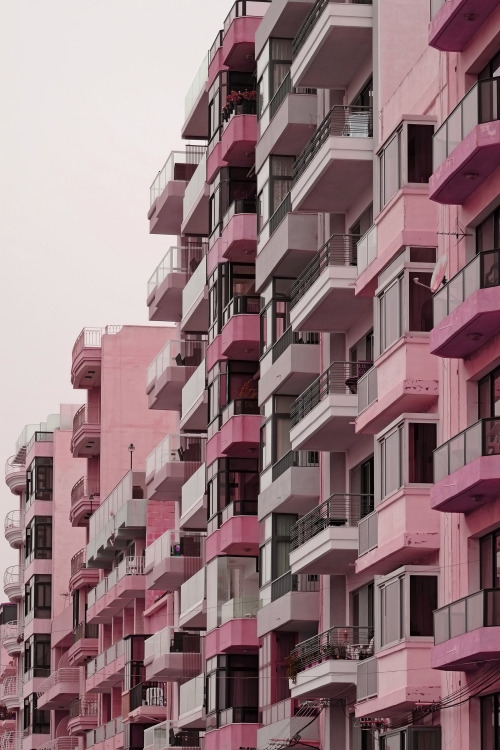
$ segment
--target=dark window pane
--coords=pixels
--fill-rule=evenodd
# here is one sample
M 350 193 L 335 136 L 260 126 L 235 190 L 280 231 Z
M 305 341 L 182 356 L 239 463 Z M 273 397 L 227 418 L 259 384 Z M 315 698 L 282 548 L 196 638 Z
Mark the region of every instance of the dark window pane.
M 427 183 L 433 170 L 432 153 L 432 144 L 434 129 L 434 125 L 422 125 L 408 124 L 408 182 L 413 183 Z
M 433 612 L 437 607 L 437 577 L 433 576 L 422 576 L 412 575 L 410 578 L 410 636 L 433 636 Z

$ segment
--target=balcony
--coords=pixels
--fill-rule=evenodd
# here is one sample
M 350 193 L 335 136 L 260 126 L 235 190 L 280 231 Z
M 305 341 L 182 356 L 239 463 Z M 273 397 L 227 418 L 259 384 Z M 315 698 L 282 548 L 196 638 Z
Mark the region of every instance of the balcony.
M 434 612 L 434 647 L 432 651 L 432 668 L 455 671 L 464 671 L 477 669 L 482 664 L 498 660 L 500 656 L 500 589 L 485 589 L 453 602 L 439 609 Z
M 86 476 L 80 478 L 72 488 L 71 494 L 70 520 L 73 527 L 80 526 L 87 526 L 91 515 L 99 507 L 100 501 L 100 495 L 99 478 L 89 480 Z
M 181 505 L 181 516 L 179 522 L 180 528 L 205 530 L 207 521 L 207 505 L 205 464 L 202 464 L 198 470 L 184 484 L 182 488 Z
M 75 697 L 79 695 L 80 689 L 79 668 L 62 668 L 51 672 L 50 676 L 44 680 L 39 686 L 38 691 L 38 700 L 37 707 L 43 710 L 64 710 Z
M 87 619 L 89 624 L 95 624 L 111 622 L 113 616 L 122 611 L 131 600 L 144 598 L 145 592 L 144 557 L 140 556 L 127 556 L 93 589 L 88 594 L 88 603 Z
M 478 253 L 467 265 L 434 294 L 433 302 L 434 314 L 434 327 L 430 335 L 430 351 L 437 356 L 463 359 L 471 355 L 498 332 L 500 325 L 500 250 L 491 250 Z
M 236 0 L 225 19 L 222 35 L 222 49 L 221 62 L 228 67 L 243 71 L 248 69 L 251 63 L 255 64 L 255 53 L 254 48 L 256 31 L 269 6 L 270 0 Z
M 12 493 L 18 495 L 22 494 L 26 488 L 26 469 L 23 459 L 19 462 L 17 461 L 15 456 L 12 456 L 7 459 L 5 466 L 5 480 L 6 484 Z
M 85 742 L 86 748 L 106 742 L 106 747 L 110 750 L 119 750 L 124 747 L 124 737 L 122 716 L 120 716 L 93 730 L 86 732 Z
M 179 623 L 179 627 L 185 628 L 202 629 L 206 629 L 206 568 L 202 568 L 181 585 L 180 592 L 181 601 L 180 606 Z
M 90 625 L 84 622 L 82 622 L 73 629 L 73 643 L 68 652 L 69 663 L 74 667 L 83 665 L 96 656 L 98 652 L 98 625 Z
M 445 512 L 458 512 L 465 513 L 473 511 L 483 504 L 498 498 L 498 483 L 500 476 L 500 419 L 482 419 L 464 430 L 434 450 L 434 484 L 431 489 L 431 504 L 433 509 Z
M 446 51 L 463 51 L 476 33 L 487 20 L 490 14 L 498 5 L 496 0 L 431 0 L 431 21 L 429 29 L 429 45 L 439 50 Z
M 24 591 L 24 571 L 22 566 L 18 565 L 6 567 L 3 580 L 5 594 L 11 602 L 17 602 L 22 598 Z
M 347 331 L 355 321 L 370 311 L 373 303 L 371 299 L 354 296 L 354 285 L 357 275 L 357 241 L 360 237 L 353 235 L 333 235 L 316 254 L 292 285 L 290 307 L 290 321 L 294 331 Z
M 5 537 L 11 547 L 15 549 L 19 548 L 23 543 L 24 527 L 24 511 L 17 509 L 7 513 L 4 523 Z
M 313 509 L 319 502 L 320 491 L 319 454 L 314 451 L 290 451 L 271 467 L 271 484 L 265 486 L 261 485 L 261 490 L 258 501 L 259 520 L 263 520 L 269 513 L 295 513 L 303 515 Z
M 183 388 L 181 394 L 181 414 L 180 425 L 181 429 L 189 432 L 204 431 L 207 425 L 208 411 L 207 412 L 208 398 L 208 394 L 206 390 L 206 364 L 204 360 L 198 367 L 189 380 Z
M 245 555 L 258 553 L 258 536 L 257 499 L 238 499 L 231 502 L 209 520 L 207 525 L 206 554 L 206 559 L 210 560 L 219 555 Z M 237 485 L 235 489 L 238 494 L 243 494 L 245 490 L 239 490 Z
M 72 736 L 77 735 L 82 735 L 86 732 L 91 730 L 97 727 L 97 699 L 81 697 L 72 701 L 69 706 L 69 717 L 67 727 Z
M 319 617 L 319 600 L 320 582 L 318 576 L 296 575 L 289 571 L 279 578 L 273 581 L 270 588 L 270 601 L 264 600 L 264 604 L 257 613 L 257 636 L 261 637 L 270 632 L 282 629 L 290 630 L 292 627 L 298 631 L 305 627 L 316 627 Z
M 361 518 L 373 510 L 373 499 L 372 495 L 333 494 L 329 499 L 305 515 L 293 526 L 290 539 L 290 565 L 293 573 L 327 574 L 346 574 L 358 555 L 358 523 Z
M 223 126 L 220 144 L 220 159 L 222 163 L 226 163 L 230 166 L 247 167 L 251 168 L 255 159 L 255 148 L 257 140 L 256 100 L 246 102 L 241 106 L 242 112 L 229 115 L 228 122 Z M 207 167 L 207 173 L 214 166 L 213 161 L 209 158 L 212 164 Z
M 180 322 L 182 314 L 182 291 L 204 257 L 206 247 L 202 244 L 190 244 L 184 247 L 171 246 L 148 281 L 147 292 L 147 303 L 149 311 L 149 320 L 156 321 L 165 321 Z
M 257 226 L 256 199 L 241 199 L 233 201 L 223 217 L 223 227 L 220 241 L 222 245 L 221 257 L 233 262 L 242 262 L 247 263 L 255 257 L 257 245 Z
M 207 115 L 208 101 L 207 85 L 208 75 L 208 52 L 203 59 L 195 76 L 185 97 L 185 106 L 184 110 L 185 118 L 182 130 L 182 139 L 208 139 L 208 127 Z
M 261 423 L 260 409 L 256 398 L 243 399 L 239 398 L 232 401 L 224 408 L 221 414 L 212 421 L 208 427 L 207 466 L 222 455 L 241 457 L 254 457 L 260 438 L 259 434 Z
M 209 186 L 207 180 L 207 162 L 206 153 L 200 161 L 185 191 L 183 202 L 183 219 L 181 229 L 183 235 L 188 235 L 207 236 L 209 233 Z
M 327 115 L 294 164 L 291 198 L 293 210 L 346 213 L 362 191 L 371 186 L 373 165 L 372 109 L 368 107 L 345 106 L 335 105 Z
M 150 208 L 148 214 L 148 218 L 150 222 L 150 233 L 155 234 L 180 235 L 181 229 L 184 193 L 187 185 L 194 173 L 199 162 L 205 154 L 205 146 L 191 146 L 188 151 L 182 152 L 173 151 L 153 182 L 150 189 Z
M 179 718 L 178 723 L 181 728 L 205 729 L 205 675 L 201 674 L 180 685 L 179 694 Z
M 470 90 L 448 117 L 434 135 L 433 152 L 434 171 L 429 180 L 429 198 L 441 204 L 464 204 L 479 187 L 490 177 L 500 164 L 500 110 L 499 91 L 500 77 L 478 81 Z
M 86 668 L 86 693 L 106 692 L 116 685 L 123 685 L 123 677 L 125 673 L 125 665 L 131 662 L 142 663 L 144 652 L 144 642 L 148 635 L 134 635 L 118 640 L 87 663 Z
M 0 686 L 0 698 L 2 702 L 7 710 L 19 709 L 22 695 L 22 685 L 20 680 L 15 676 L 9 676 L 4 678 Z
M 262 404 L 272 395 L 295 395 L 302 392 L 318 377 L 320 370 L 320 359 L 319 334 L 293 332 L 291 325 L 273 345 L 270 352 L 265 355 L 261 360 L 259 387 L 259 400 Z
M 78 750 L 79 746 L 79 741 L 78 737 L 74 736 L 60 736 L 55 739 L 53 739 L 39 746 L 38 750 Z
M 207 333 L 208 329 L 208 298 L 207 275 L 207 260 L 205 255 L 182 290 L 182 317 L 180 329 L 184 332 Z
M 235 597 L 225 602 L 220 605 L 220 624 L 207 633 L 205 641 L 205 658 L 209 659 L 219 654 L 228 653 L 257 652 L 259 645 L 257 634 L 257 613 L 259 604 L 257 583 L 254 594 L 249 597 Z
M 20 654 L 24 649 L 23 623 L 16 620 L 14 621 L 10 621 L 3 625 L 2 632 L 2 645 L 9 655 L 12 656 Z
M 75 554 L 71 559 L 69 587 L 70 593 L 73 595 L 76 590 L 84 589 L 88 587 L 93 587 L 99 582 L 99 569 L 86 567 L 86 549 L 84 548 Z
M 371 59 L 372 49 L 372 13 L 371 0 L 349 0 L 343 3 L 324 0 L 317 0 L 306 17 L 293 40 L 293 53 L 292 78 L 296 85 L 343 90 L 365 63 Z
M 184 747 L 193 750 L 200 747 L 200 739 L 198 731 L 187 731 L 179 729 L 179 723 L 168 720 L 147 728 L 144 730 L 144 750 L 168 750 L 172 748 Z
M 291 424 L 290 437 L 293 450 L 336 451 L 343 451 L 349 448 L 355 440 L 353 423 L 358 411 L 357 385 L 359 378 L 372 366 L 370 362 L 335 362 L 297 398 L 291 409 Z
M 320 733 L 319 722 L 314 720 L 320 715 L 322 709 L 316 705 L 295 699 L 289 698 L 261 709 L 261 725 L 257 734 L 257 747 L 274 747 L 274 738 L 279 737 L 282 743 L 292 747 L 298 734 L 304 746 L 320 748 Z
M 173 627 L 167 627 L 145 640 L 145 648 L 144 665 L 146 669 L 146 675 L 147 679 L 156 678 L 170 680 L 182 683 L 199 674 L 202 668 L 202 658 L 201 654 L 202 640 L 199 632 L 175 631 Z
M 148 397 L 148 405 L 149 409 L 180 410 L 182 396 L 182 390 L 199 365 L 205 360 L 206 342 L 202 340 L 169 340 L 148 368 L 146 390 Z
M 148 500 L 155 499 L 180 499 L 182 486 L 200 467 L 205 461 L 206 438 L 195 434 L 183 434 L 181 435 L 168 435 L 146 459 L 146 479 Z
M 256 260 L 256 288 L 261 290 L 271 276 L 284 276 L 297 277 L 316 254 L 316 250 L 318 239 L 318 220 L 316 214 L 302 213 L 291 213 L 291 200 L 289 194 L 268 222 L 267 231 L 265 226 L 259 236 L 258 254 Z
M 231 359 L 248 360 L 257 360 L 259 355 L 260 341 L 260 295 L 235 295 L 222 312 L 222 329 L 220 335 L 220 350 L 222 355 Z
M 356 683 L 357 666 L 359 661 L 369 657 L 373 652 L 373 628 L 357 626 L 342 626 L 333 628 L 298 644 L 288 658 L 288 673 L 292 698 L 322 698 L 333 697 L 341 690 Z
M 101 342 L 102 336 L 106 329 L 98 328 L 84 328 L 79 335 L 73 347 L 72 356 L 71 381 L 75 389 L 96 387 L 100 384 L 102 359 Z M 121 326 L 111 327 L 111 332 L 116 332 L 115 328 L 119 330 Z
M 138 722 L 151 724 L 151 721 L 158 721 L 164 718 L 166 714 L 167 700 L 167 686 L 165 682 L 150 681 L 139 683 L 122 695 L 122 714 L 125 719 L 134 723 Z
M 99 455 L 100 451 L 101 423 L 100 425 L 100 410 L 99 406 L 82 405 L 75 414 L 73 420 L 73 433 L 71 441 L 71 449 L 74 458 L 86 458 Z
M 146 585 L 148 589 L 161 590 L 174 590 L 179 588 L 182 583 L 192 576 L 202 567 L 204 559 L 204 536 L 190 532 L 181 532 L 177 530 L 168 530 L 145 549 L 145 564 L 144 571 L 146 575 Z

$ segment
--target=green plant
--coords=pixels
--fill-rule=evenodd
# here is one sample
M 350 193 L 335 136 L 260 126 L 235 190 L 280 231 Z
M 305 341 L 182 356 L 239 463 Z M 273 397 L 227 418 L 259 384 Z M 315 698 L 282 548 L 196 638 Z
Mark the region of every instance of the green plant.
M 287 666 L 286 674 L 286 678 L 292 681 L 293 684 L 296 684 L 297 676 L 300 670 L 301 666 L 301 661 L 298 655 L 292 652 L 285 659 Z

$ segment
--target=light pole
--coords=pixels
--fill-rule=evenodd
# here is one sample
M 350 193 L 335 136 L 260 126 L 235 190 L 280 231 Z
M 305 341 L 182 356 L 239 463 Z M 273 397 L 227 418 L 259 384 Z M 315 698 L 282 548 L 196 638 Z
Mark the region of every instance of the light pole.
M 132 473 L 133 467 L 133 453 L 135 449 L 135 447 L 133 443 L 131 443 L 128 447 L 128 449 L 130 453 L 130 470 Z

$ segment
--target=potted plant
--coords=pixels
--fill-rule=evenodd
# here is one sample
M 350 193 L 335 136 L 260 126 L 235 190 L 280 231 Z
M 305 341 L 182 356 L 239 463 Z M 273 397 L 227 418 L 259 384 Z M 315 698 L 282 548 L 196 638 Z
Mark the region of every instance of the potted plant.
M 24 639 L 24 638 L 22 634 L 19 634 L 16 639 L 18 644 L 22 643 Z
M 297 676 L 300 670 L 301 666 L 301 661 L 298 655 L 292 652 L 285 659 L 287 666 L 286 675 L 285 675 L 287 679 L 291 680 L 293 684 L 296 684 Z

